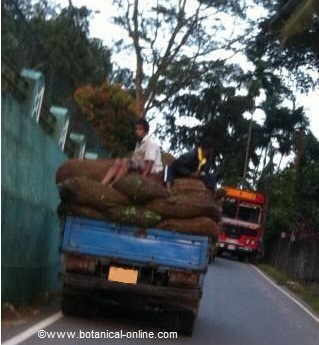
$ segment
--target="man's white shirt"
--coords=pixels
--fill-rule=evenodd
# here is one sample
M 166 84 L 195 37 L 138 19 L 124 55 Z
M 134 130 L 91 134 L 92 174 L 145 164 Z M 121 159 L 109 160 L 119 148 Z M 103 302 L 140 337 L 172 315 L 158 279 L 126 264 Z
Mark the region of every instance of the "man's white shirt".
M 141 141 L 137 143 L 133 154 L 132 159 L 153 161 L 153 164 L 151 172 L 152 173 L 158 173 L 162 171 L 163 170 L 163 166 L 161 154 L 160 146 L 155 143 L 151 141 L 150 136 L 145 136 Z

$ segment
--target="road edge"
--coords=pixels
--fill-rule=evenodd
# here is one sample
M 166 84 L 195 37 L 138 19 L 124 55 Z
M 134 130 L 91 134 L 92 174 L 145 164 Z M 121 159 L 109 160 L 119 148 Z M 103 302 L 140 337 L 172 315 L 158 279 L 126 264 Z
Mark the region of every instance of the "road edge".
M 318 316 L 308 308 L 303 304 L 305 303 L 301 303 L 298 299 L 293 293 L 289 291 L 290 292 L 287 291 L 276 283 L 272 278 L 257 267 L 253 265 L 249 265 L 256 271 L 266 280 L 273 286 L 276 288 L 292 301 L 305 312 L 310 316 L 311 316 L 313 320 L 319 323 L 319 316 Z
M 38 331 L 47 327 L 51 325 L 63 317 L 63 315 L 61 311 L 58 312 L 35 324 L 22 332 L 3 342 L 2 341 L 2 345 L 16 345 L 24 341 L 32 336 Z

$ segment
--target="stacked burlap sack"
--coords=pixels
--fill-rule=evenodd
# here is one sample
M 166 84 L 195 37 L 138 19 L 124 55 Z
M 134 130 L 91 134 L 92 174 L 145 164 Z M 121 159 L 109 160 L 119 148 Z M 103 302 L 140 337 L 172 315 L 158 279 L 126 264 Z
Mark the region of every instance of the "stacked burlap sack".
M 70 215 L 81 216 L 114 222 L 120 224 L 132 225 L 143 229 L 156 228 L 200 235 L 217 236 L 219 229 L 219 222 L 221 218 L 221 209 L 214 199 L 213 193 L 209 190 L 205 186 L 200 180 L 191 178 L 176 179 L 170 195 L 158 179 L 146 178 L 136 173 L 132 173 L 122 178 L 112 186 L 105 186 L 100 183 L 107 171 L 112 165 L 114 161 L 105 159 L 97 160 L 82 160 L 75 159 L 65 162 L 58 170 L 56 176 L 56 182 L 59 188 L 61 200 L 58 210 L 59 216 Z

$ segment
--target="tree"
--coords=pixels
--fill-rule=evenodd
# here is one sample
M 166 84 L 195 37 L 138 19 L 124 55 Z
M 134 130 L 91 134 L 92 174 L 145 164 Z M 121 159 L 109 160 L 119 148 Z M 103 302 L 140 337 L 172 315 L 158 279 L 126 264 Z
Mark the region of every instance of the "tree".
M 180 74 L 181 84 L 190 83 L 194 67 L 198 61 L 208 57 L 212 52 L 229 46 L 238 40 L 238 36 L 225 43 L 217 39 L 217 33 L 223 32 L 223 25 L 218 23 L 217 13 L 227 12 L 238 15 L 243 15 L 243 10 L 237 1 L 229 0 L 221 0 L 214 3 L 207 1 L 193 1 L 183 0 L 169 1 L 159 0 L 150 7 L 145 4 L 142 11 L 138 0 L 114 0 L 121 14 L 115 18 L 115 22 L 126 30 L 132 43 L 136 58 L 136 69 L 134 78 L 136 97 L 140 116 L 144 116 L 150 110 L 162 102 L 161 98 L 164 96 L 166 102 L 165 90 L 158 86 L 164 83 L 168 71 L 172 68 L 184 68 Z M 179 90 L 178 85 L 175 92 Z M 212 27 L 208 30 L 208 25 Z
M 271 187 L 269 195 L 270 207 L 267 219 L 267 226 L 266 237 L 270 238 L 277 235 L 281 232 L 294 232 L 298 233 L 307 232 L 310 234 L 318 234 L 319 224 L 319 207 L 318 202 L 319 190 L 318 186 L 319 174 L 319 143 L 312 133 L 308 131 L 303 135 L 303 141 L 301 157 L 299 164 L 295 164 L 287 167 L 282 171 L 273 175 L 270 180 L 268 176 L 267 184 L 271 183 Z
M 166 79 L 162 86 L 171 99 L 167 105 L 159 106 L 160 111 L 165 114 L 166 126 L 160 126 L 158 131 L 163 139 L 171 136 L 171 150 L 191 149 L 203 137 L 209 138 L 217 153 L 215 159 L 216 167 L 221 173 L 220 182 L 235 185 L 239 183 L 245 183 L 246 187 L 253 188 L 257 186 L 260 179 L 274 173 L 274 163 L 271 163 L 276 153 L 280 153 L 282 157 L 293 152 L 294 135 L 296 128 L 305 128 L 308 124 L 302 108 L 295 108 L 293 93 L 284 86 L 282 80 L 270 71 L 267 66 L 261 63 L 251 72 L 244 72 L 238 65 L 220 62 L 214 62 L 197 64 L 194 68 L 192 81 L 176 95 L 174 90 L 175 86 L 176 74 L 181 70 L 172 68 L 168 71 Z M 242 181 L 250 123 L 252 129 L 252 133 L 248 155 L 248 168 L 246 180 Z M 257 108 L 265 114 L 264 124 L 260 124 L 253 120 L 247 119 L 247 114 L 253 114 Z M 179 120 L 181 115 L 193 122 L 193 127 L 186 124 L 181 125 Z M 260 94 L 264 94 L 264 101 L 256 100 Z M 285 101 L 290 100 L 290 106 L 281 104 Z
M 101 40 L 89 38 L 89 20 L 92 12 L 85 7 L 77 8 L 71 4 L 67 7 L 61 9 L 47 1 L 32 2 L 28 0 L 4 0 L 2 4 L 3 29 L 2 34 L 3 59 L 8 62 L 19 74 L 22 68 L 32 68 L 40 71 L 44 74 L 46 86 L 44 104 L 53 104 L 67 107 L 71 116 L 71 127 L 73 131 L 80 132 L 86 135 L 87 147 L 94 149 L 101 145 L 100 141 L 77 107 L 73 99 L 73 94 L 76 88 L 88 84 L 100 84 L 112 75 L 111 50 L 103 44 Z
M 260 178 L 275 172 L 273 160 L 278 151 L 281 155 L 281 159 L 292 152 L 294 132 L 296 128 L 308 126 L 302 108 L 296 108 L 293 94 L 276 73 L 276 67 L 268 62 L 264 57 L 265 50 L 260 51 L 250 44 L 247 48 L 248 57 L 255 67 L 251 72 L 245 73 L 238 66 L 228 63 L 227 59 L 211 59 L 211 53 L 221 48 L 231 48 L 238 37 L 228 40 L 217 40 L 216 36 L 221 37 L 222 27 L 216 24 L 215 28 L 219 35 L 213 36 L 211 31 L 205 28 L 206 19 L 213 9 L 215 14 L 220 11 L 240 16 L 244 13 L 240 2 L 226 1 L 211 2 L 207 1 L 197 2 L 192 17 L 187 9 L 187 1 L 179 1 L 177 6 L 171 7 L 165 2 L 157 2 L 156 6 L 141 10 L 138 0 L 130 1 L 118 0 L 116 2 L 122 12 L 116 19 L 117 23 L 126 29 L 136 56 L 136 66 L 134 86 L 140 116 L 144 116 L 150 110 L 155 108 L 163 114 L 166 126 L 159 131 L 162 139 L 170 137 L 173 151 L 192 147 L 203 136 L 210 136 L 219 153 L 216 159 L 217 165 L 223 172 L 224 181 L 234 184 L 241 182 L 247 144 L 247 134 L 250 123 L 252 123 L 252 138 L 249 153 L 248 175 L 246 183 L 251 186 L 256 186 Z M 253 113 L 257 107 L 264 112 L 266 119 L 264 127 L 245 118 L 247 112 Z M 178 121 L 181 116 L 198 120 L 196 126 L 178 125 Z M 256 97 L 264 91 L 266 99 L 262 103 L 256 104 Z M 290 106 L 282 106 L 283 100 L 292 102 Z M 158 39 L 164 31 L 165 41 Z M 248 42 L 252 43 L 250 35 Z
M 101 41 L 96 39 L 89 39 L 88 34 L 89 18 L 92 12 L 85 7 L 76 8 L 71 5 L 61 10 L 46 1 L 40 1 L 33 4 L 29 1 L 23 0 L 15 0 L 11 1 L 5 0 L 2 4 L 2 15 L 5 23 L 2 35 L 2 45 L 5 57 L 19 70 L 25 67 L 37 69 L 44 73 L 47 88 L 46 97 L 50 102 L 69 106 L 74 90 L 81 85 L 88 83 L 100 83 L 105 80 L 112 70 L 110 59 L 111 53 L 109 49 L 103 45 Z
M 133 97 L 124 89 L 119 84 L 111 85 L 105 81 L 101 86 L 94 87 L 89 85 L 79 88 L 75 91 L 74 97 L 82 112 L 85 116 L 87 120 L 93 127 L 96 133 L 101 137 L 103 146 L 115 157 L 127 155 L 128 151 L 133 150 L 135 142 L 134 123 L 137 119 L 137 108 Z
M 273 31 L 279 31 L 281 38 L 284 43 L 296 35 L 302 33 L 311 29 L 316 20 L 316 17 L 319 13 L 319 5 L 318 1 L 314 0 L 301 0 L 303 1 L 290 0 L 284 4 L 283 8 L 279 10 L 279 11 L 270 22 L 270 26 Z
M 318 81 L 315 75 L 319 68 L 319 46 L 318 42 L 319 28 L 318 2 L 311 0 L 298 1 L 292 0 L 279 0 L 268 2 L 261 0 L 254 1 L 268 10 L 268 14 L 261 22 L 252 24 L 256 33 L 252 39 L 248 42 L 246 49 L 246 54 L 251 61 L 263 59 L 271 69 L 279 71 L 286 70 L 287 79 L 295 81 L 299 89 L 306 92 L 318 85 Z M 310 18 L 305 26 L 306 18 Z
M 296 196 L 298 207 L 296 211 L 297 219 L 311 229 L 319 229 L 319 207 L 318 202 L 319 190 L 319 186 L 318 182 L 319 178 L 319 142 L 310 131 L 301 133 L 299 143 L 297 141 L 297 148 L 300 152 L 299 158 L 296 165 Z

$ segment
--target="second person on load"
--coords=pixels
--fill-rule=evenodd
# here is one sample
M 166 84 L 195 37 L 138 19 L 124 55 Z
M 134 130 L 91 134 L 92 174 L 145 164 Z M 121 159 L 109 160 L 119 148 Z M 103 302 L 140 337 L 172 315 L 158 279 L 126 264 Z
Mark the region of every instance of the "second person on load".
M 168 190 L 170 192 L 175 178 L 186 177 L 196 177 L 201 179 L 204 183 L 206 187 L 210 189 L 214 192 L 216 188 L 216 184 L 217 176 L 210 173 L 209 171 L 211 167 L 214 150 L 208 141 L 204 141 L 193 150 L 189 152 L 182 155 L 171 164 L 166 170 L 164 179 Z

